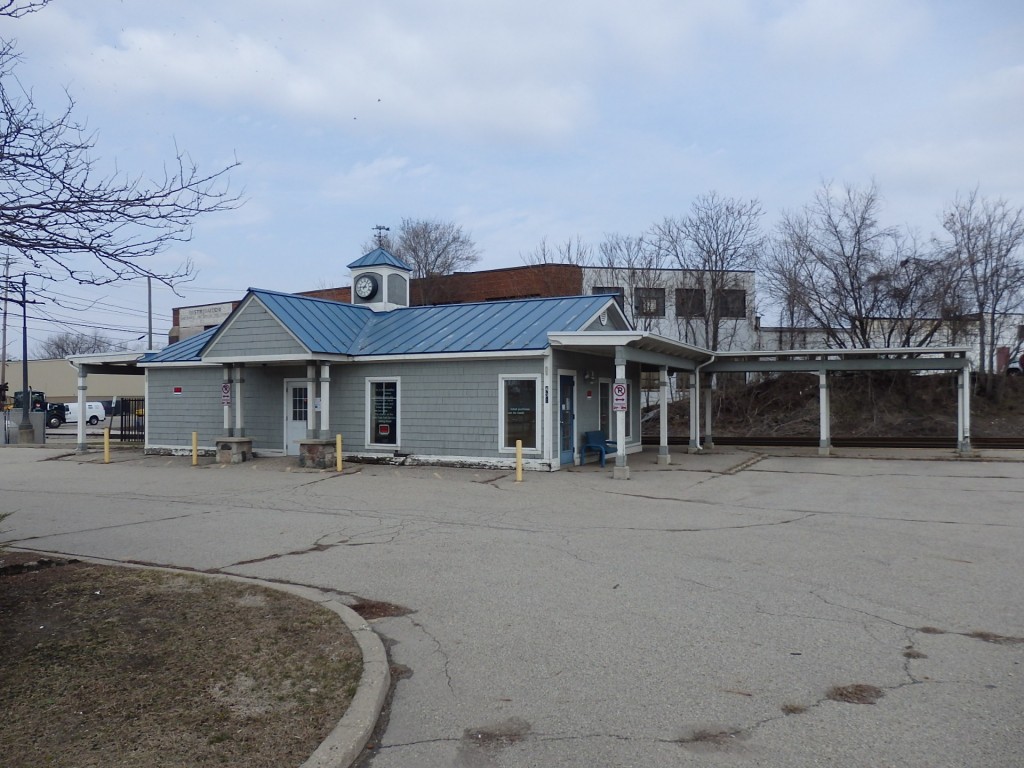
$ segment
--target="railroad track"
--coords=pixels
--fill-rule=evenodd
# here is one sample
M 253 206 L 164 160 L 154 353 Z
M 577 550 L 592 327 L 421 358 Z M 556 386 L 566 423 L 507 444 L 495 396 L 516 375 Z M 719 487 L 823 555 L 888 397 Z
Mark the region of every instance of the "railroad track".
M 872 437 L 832 437 L 833 447 L 874 448 L 957 448 L 957 442 L 955 437 L 904 437 L 894 438 Z M 818 437 L 785 437 L 763 436 L 727 437 L 714 435 L 713 440 L 715 445 L 734 445 L 776 447 L 816 447 L 819 443 Z M 976 437 L 971 439 L 971 447 L 981 449 L 1006 449 L 1019 450 L 1024 449 L 1024 438 L 1005 437 L 985 438 Z M 668 441 L 670 445 L 687 445 L 689 441 L 687 437 L 670 436 Z M 658 436 L 643 436 L 643 445 L 659 445 Z

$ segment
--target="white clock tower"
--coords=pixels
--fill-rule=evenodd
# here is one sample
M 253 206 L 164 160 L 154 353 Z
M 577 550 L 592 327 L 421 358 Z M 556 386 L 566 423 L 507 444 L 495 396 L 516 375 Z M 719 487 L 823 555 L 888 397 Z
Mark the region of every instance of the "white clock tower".
M 377 248 L 348 265 L 352 278 L 351 300 L 353 304 L 365 305 L 376 311 L 386 311 L 410 305 L 409 283 L 412 269 L 402 261 L 383 248 Z

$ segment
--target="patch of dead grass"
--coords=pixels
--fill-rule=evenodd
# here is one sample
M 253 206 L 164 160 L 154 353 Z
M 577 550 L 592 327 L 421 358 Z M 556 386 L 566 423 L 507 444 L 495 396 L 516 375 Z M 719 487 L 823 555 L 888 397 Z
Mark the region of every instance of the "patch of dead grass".
M 338 616 L 320 606 L 280 592 L 227 581 L 143 570 L 75 563 L 0 576 L 0 708 L 5 714 L 0 736 L 0 753 L 7 768 L 47 765 L 101 766 L 142 764 L 148 768 L 241 765 L 257 767 L 299 765 L 315 750 L 348 708 L 363 669 L 358 646 Z

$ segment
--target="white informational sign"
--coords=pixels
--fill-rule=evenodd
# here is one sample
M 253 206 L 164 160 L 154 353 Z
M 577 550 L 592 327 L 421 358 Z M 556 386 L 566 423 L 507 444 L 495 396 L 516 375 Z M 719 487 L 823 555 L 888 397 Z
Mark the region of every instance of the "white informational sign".
M 626 411 L 628 402 L 628 392 L 626 383 L 616 382 L 612 386 L 613 402 L 613 411 Z
M 217 304 L 191 307 L 183 307 L 178 310 L 179 327 L 189 328 L 210 326 L 220 324 L 230 315 L 233 307 L 232 303 Z
M 222 405 L 227 406 L 231 404 L 231 393 L 232 385 L 228 382 L 224 382 L 221 386 Z

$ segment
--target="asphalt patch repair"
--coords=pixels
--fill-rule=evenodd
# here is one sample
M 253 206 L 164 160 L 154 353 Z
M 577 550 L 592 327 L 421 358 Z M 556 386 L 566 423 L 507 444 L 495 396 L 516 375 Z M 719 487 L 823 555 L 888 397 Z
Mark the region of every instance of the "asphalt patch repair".
M 337 614 L 311 602 L 275 590 L 232 581 L 169 572 L 43 559 L 24 553 L 0 552 L 0 706 L 5 716 L 0 735 L 0 753 L 6 768 L 46 765 L 102 766 L 131 764 L 157 768 L 176 766 L 298 766 L 308 758 L 343 716 L 358 686 L 363 662 L 357 643 Z

